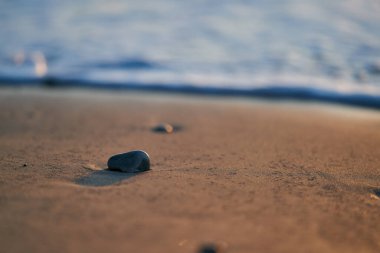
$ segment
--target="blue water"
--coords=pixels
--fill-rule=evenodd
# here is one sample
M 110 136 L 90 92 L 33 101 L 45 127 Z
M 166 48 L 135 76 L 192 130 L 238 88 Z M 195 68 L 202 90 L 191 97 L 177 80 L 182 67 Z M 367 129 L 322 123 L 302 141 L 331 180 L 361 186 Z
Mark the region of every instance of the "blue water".
M 179 1 L 175 0 L 104 1 L 96 0 L 1 0 L 0 5 L 0 83 L 8 85 L 31 84 L 35 85 L 46 84 L 108 88 L 142 89 L 209 94 L 260 96 L 275 98 L 292 98 L 313 99 L 376 107 L 380 108 L 380 2 L 376 0 L 352 0 L 342 1 L 320 0 L 290 0 L 286 1 L 256 0 L 208 0 Z

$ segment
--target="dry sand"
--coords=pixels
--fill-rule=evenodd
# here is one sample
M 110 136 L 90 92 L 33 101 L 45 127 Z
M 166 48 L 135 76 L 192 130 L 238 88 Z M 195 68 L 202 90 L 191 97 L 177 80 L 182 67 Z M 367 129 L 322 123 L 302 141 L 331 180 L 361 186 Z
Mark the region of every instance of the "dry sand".
M 69 90 L 15 90 L 1 88 L 0 96 L 0 252 L 195 252 L 204 243 L 215 243 L 225 252 L 380 252 L 380 112 L 327 105 L 247 100 L 213 99 L 131 93 L 118 94 Z M 110 155 L 136 149 L 144 149 L 151 155 L 152 170 L 135 176 L 103 170 Z M 181 130 L 169 135 L 152 132 L 151 127 L 160 122 L 167 122 L 181 126 Z

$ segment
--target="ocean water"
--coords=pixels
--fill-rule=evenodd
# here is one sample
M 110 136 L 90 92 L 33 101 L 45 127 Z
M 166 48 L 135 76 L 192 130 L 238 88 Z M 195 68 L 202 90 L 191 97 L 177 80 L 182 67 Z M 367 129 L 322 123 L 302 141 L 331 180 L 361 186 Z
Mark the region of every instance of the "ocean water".
M 208 94 L 310 99 L 360 105 L 380 108 L 380 0 L 348 0 L 342 1 L 320 0 L 287 0 L 282 1 L 262 0 L 202 0 L 183 1 L 173 0 L 136 1 L 94 0 L 1 0 L 0 5 L 0 82 L 4 85 L 35 85 L 80 86 L 109 89 L 141 89 Z

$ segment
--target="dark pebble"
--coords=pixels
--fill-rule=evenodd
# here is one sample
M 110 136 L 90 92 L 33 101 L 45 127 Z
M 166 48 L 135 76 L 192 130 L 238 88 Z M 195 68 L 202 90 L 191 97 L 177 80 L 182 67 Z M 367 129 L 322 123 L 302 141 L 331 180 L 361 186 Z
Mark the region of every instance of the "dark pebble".
M 112 170 L 116 170 L 129 173 L 133 173 L 146 171 L 150 169 L 150 159 L 148 154 L 144 151 L 138 150 L 134 150 L 136 151 L 131 151 L 126 153 L 118 154 L 111 157 L 109 159 L 107 163 L 109 169 Z
M 23 167 L 27 167 L 28 165 L 29 164 L 25 163 L 24 162 Z
M 375 189 L 373 190 L 374 194 L 378 197 L 380 197 L 380 187 L 379 189 Z
M 168 133 L 168 134 L 173 132 L 174 131 L 174 127 L 171 125 L 167 123 L 161 123 L 152 128 L 152 131 L 159 133 Z
M 209 244 L 201 246 L 200 250 L 199 248 L 199 253 L 217 253 L 221 251 L 219 251 L 217 246 L 212 244 Z

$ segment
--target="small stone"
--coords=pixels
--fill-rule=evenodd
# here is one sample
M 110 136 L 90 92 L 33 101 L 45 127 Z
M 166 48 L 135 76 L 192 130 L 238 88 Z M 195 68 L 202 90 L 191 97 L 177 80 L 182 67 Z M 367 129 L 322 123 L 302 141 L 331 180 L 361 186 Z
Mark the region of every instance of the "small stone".
M 28 165 L 29 164 L 25 163 L 24 162 L 23 167 L 27 167 Z
M 216 253 L 220 252 L 217 246 L 212 244 L 206 244 L 208 245 L 204 245 L 200 248 L 199 253 Z
M 161 123 L 157 125 L 151 129 L 155 132 L 162 133 L 168 133 L 168 134 L 173 132 L 174 131 L 174 127 L 171 125 L 167 123 Z
M 144 151 L 138 150 L 134 150 L 136 151 L 131 151 L 126 153 L 118 154 L 111 157 L 109 159 L 107 163 L 109 169 L 112 170 L 118 170 L 123 172 L 132 173 L 141 172 L 146 171 L 150 169 L 150 159 L 148 154 Z
M 378 197 L 380 197 L 380 188 L 378 189 L 373 189 L 373 193 Z

